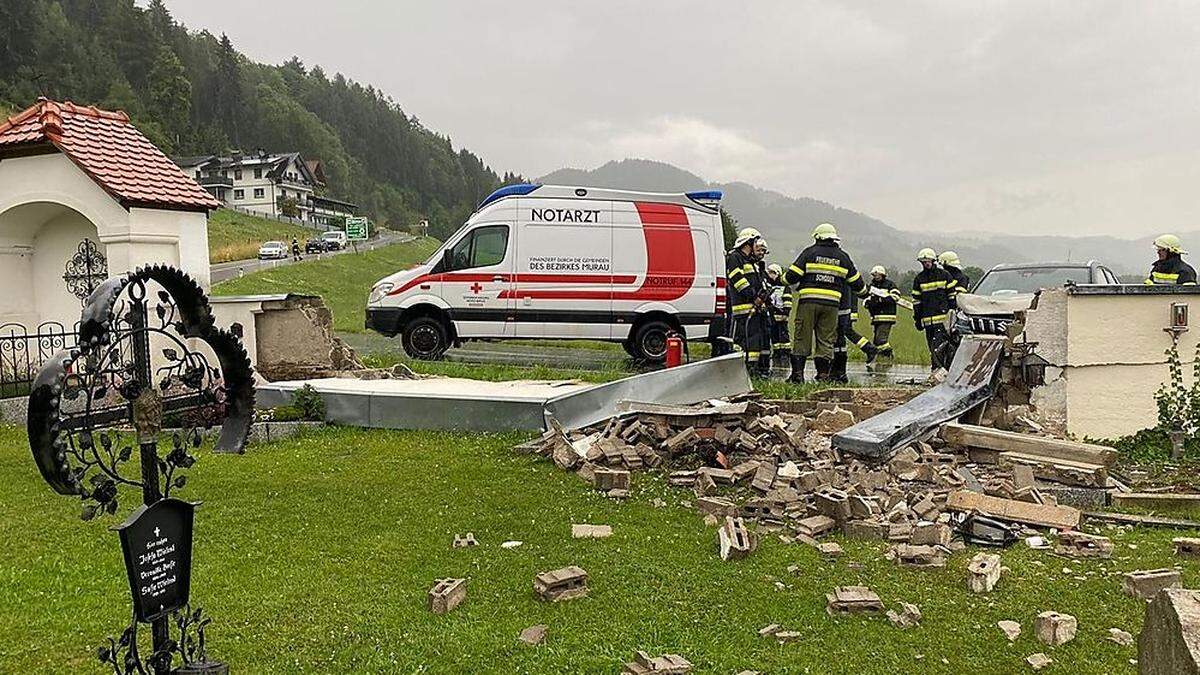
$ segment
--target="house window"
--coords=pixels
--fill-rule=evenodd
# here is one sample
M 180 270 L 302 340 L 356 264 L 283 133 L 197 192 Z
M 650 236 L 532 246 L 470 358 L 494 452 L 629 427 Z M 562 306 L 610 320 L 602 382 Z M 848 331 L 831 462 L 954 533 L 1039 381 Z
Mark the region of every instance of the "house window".
M 255 168 L 254 175 L 256 179 L 261 179 L 262 177 L 262 169 L 260 166 L 259 168 Z
M 197 180 L 198 180 L 202 178 L 202 171 L 198 170 L 194 173 Z
M 234 200 L 244 200 L 244 189 L 234 189 L 233 194 Z
M 258 199 L 262 199 L 265 193 L 263 188 L 254 188 L 254 198 Z
M 282 190 L 281 189 L 280 194 L 281 199 L 285 199 L 287 198 L 287 194 L 286 190 Z
M 242 180 L 242 171 L 240 170 L 235 170 L 234 175 L 235 180 Z

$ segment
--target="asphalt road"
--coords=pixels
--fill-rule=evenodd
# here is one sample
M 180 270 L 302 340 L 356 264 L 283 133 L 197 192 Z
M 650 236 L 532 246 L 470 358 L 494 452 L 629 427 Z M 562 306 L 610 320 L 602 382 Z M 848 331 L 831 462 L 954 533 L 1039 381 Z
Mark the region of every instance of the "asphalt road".
M 211 283 L 215 283 L 258 271 L 292 264 L 296 262 L 289 258 L 282 260 L 266 260 L 250 259 L 217 263 L 210 266 L 210 275 Z M 371 240 L 358 243 L 358 250 L 371 250 L 378 247 L 391 244 L 411 241 L 416 237 L 408 234 L 386 232 Z M 354 252 L 354 246 L 342 250 L 317 254 L 305 254 L 302 260 L 322 259 L 328 257 Z

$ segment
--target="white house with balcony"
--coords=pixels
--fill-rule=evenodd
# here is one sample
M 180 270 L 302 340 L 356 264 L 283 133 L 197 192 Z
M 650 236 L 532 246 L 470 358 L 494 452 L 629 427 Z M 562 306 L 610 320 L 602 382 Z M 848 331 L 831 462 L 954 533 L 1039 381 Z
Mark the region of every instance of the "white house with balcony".
M 299 219 L 317 225 L 331 225 L 336 216 L 352 215 L 356 206 L 347 202 L 316 196 L 316 190 L 325 186 L 317 162 L 304 160 L 299 153 L 270 153 L 260 151 L 250 154 L 235 153 L 229 156 L 214 155 L 178 158 L 174 161 L 216 198 L 227 205 L 272 216 L 292 215 L 284 212 L 284 204 L 294 203 Z

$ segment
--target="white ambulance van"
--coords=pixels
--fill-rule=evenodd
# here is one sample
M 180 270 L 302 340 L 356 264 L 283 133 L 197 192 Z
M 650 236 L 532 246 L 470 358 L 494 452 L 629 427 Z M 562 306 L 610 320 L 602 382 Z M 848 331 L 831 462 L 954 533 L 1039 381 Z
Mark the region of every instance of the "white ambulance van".
M 664 194 L 597 188 L 523 184 L 502 187 L 486 198 L 467 222 L 425 264 L 384 277 L 371 289 L 366 312 L 366 327 L 389 336 L 400 335 L 404 349 L 412 358 L 437 359 L 452 345 L 471 340 L 530 339 L 586 339 L 621 342 L 632 357 L 650 361 L 664 360 L 667 336 L 674 331 L 689 340 L 714 339 L 723 329 L 725 290 L 723 243 L 718 191 Z

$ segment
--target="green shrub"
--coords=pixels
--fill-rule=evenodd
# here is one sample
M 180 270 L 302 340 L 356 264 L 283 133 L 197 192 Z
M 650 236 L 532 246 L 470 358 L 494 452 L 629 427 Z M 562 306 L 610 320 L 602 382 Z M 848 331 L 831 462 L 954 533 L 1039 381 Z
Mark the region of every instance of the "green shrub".
M 309 421 L 324 421 L 326 410 L 324 401 L 311 385 L 305 384 L 293 394 L 292 406 L 299 410 L 302 420 Z

